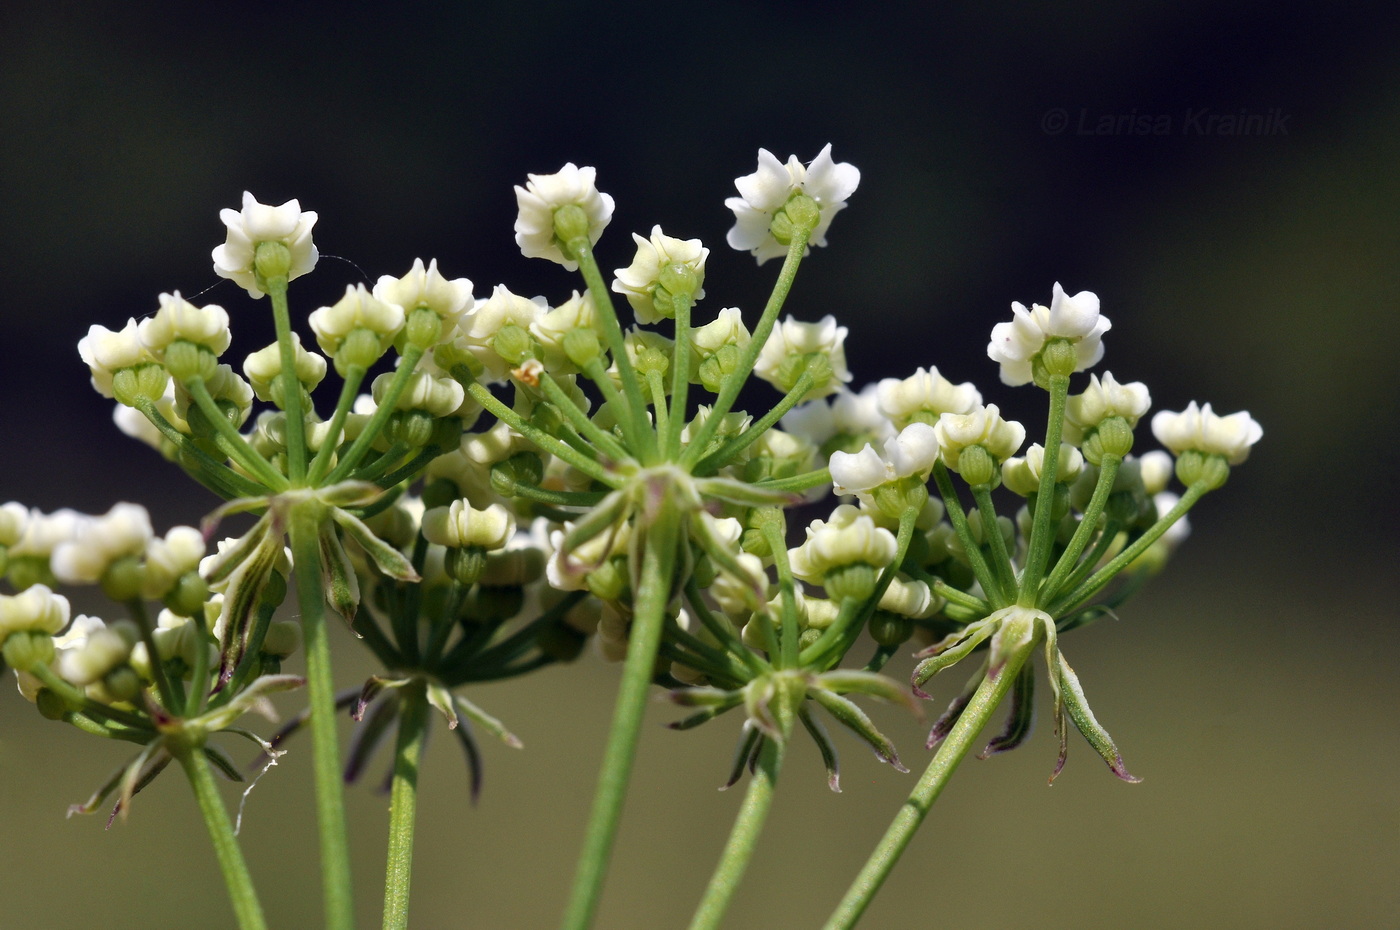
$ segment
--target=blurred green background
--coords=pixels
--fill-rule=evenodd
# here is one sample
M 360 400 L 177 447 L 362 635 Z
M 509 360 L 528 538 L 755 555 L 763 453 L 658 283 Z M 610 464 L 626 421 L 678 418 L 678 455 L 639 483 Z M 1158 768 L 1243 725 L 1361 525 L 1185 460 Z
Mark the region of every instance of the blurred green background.
M 863 171 L 862 185 L 800 277 L 789 307 L 805 320 L 833 313 L 852 330 L 847 352 L 858 384 L 935 364 L 1040 430 L 1040 398 L 1001 388 L 983 346 L 1011 300 L 1047 302 L 1053 282 L 1097 292 L 1113 324 L 1103 368 L 1150 385 L 1157 410 L 1198 400 L 1253 412 L 1266 436 L 1228 486 L 1191 514 L 1196 537 L 1121 618 L 1067 638 L 1063 646 L 1142 785 L 1119 785 L 1080 741 L 1053 790 L 1043 787 L 1055 755 L 1047 722 L 1023 750 L 961 770 L 869 915 L 865 927 L 1379 928 L 1400 925 L 1396 535 L 1400 216 L 1400 21 L 1393 3 L 1127 2 L 1038 9 L 1009 4 L 817 3 L 412 5 L 359 13 L 313 4 L 8 3 L 0 14 L 0 364 L 0 498 L 100 512 L 122 498 L 146 503 L 160 527 L 197 521 L 213 500 L 115 430 L 74 351 L 87 328 L 153 312 L 159 291 L 216 286 L 208 256 L 242 190 L 318 211 L 322 265 L 292 290 L 301 314 L 336 299 L 348 282 L 404 271 L 415 257 L 437 257 L 446 274 L 562 299 L 577 283 L 554 266 L 522 259 L 512 242 L 513 184 L 570 160 L 594 166 L 619 210 L 599 249 L 605 269 L 631 261 L 630 231 L 702 237 L 712 248 L 704 307 L 758 310 L 775 271 L 723 246 L 733 177 L 752 171 L 757 147 L 810 159 L 824 143 Z M 589 654 L 575 665 L 472 694 L 526 740 L 522 753 L 487 744 L 485 796 L 472 808 L 458 751 L 440 732 L 427 758 L 412 922 L 421 928 L 545 928 L 561 911 L 600 755 L 617 671 Z M 188 790 L 169 776 L 140 797 L 127 824 L 62 816 L 125 758 L 123 750 L 43 721 L 8 685 L 0 689 L 0 928 L 231 926 L 223 888 Z M 611 930 L 682 926 L 702 890 L 739 798 L 715 791 L 728 765 L 737 718 L 678 735 L 659 727 L 672 713 L 655 707 L 599 926 Z M 727 926 L 801 928 L 818 926 L 913 783 L 845 740 L 844 794 L 831 795 L 809 744 L 790 763 L 771 824 Z M 320 915 L 307 746 L 298 746 L 250 797 L 243 838 L 274 927 L 316 926 Z M 364 926 L 377 923 L 387 799 L 362 786 L 349 792 Z M 236 356 L 271 341 L 265 310 L 227 282 L 200 297 L 232 311 Z M 922 768 L 924 726 L 880 709 L 911 768 Z M 1199 114 L 1266 116 L 1270 132 L 1230 137 Z M 346 636 L 338 668 L 346 685 L 372 671 Z

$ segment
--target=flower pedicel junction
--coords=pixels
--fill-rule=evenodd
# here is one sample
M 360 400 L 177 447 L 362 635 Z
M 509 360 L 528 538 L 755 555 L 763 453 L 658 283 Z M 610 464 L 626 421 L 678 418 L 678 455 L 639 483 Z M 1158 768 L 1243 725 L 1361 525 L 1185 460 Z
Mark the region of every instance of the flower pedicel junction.
M 263 912 L 214 776 L 247 777 L 228 752 L 243 739 L 274 760 L 291 730 L 306 729 L 314 761 L 327 928 L 351 927 L 353 892 L 342 793 L 384 741 L 394 753 L 384 927 L 407 926 L 418 768 L 426 731 L 438 716 L 464 748 L 473 792 L 481 787 L 479 734 L 521 742 L 470 698 L 471 684 L 538 672 L 580 656 L 589 640 L 622 666 L 614 716 L 564 927 L 592 925 L 651 687 L 660 684 L 685 711 L 672 727 L 689 728 L 736 710 L 738 750 L 727 784 L 749 779 L 734 829 L 690 926 L 717 927 L 751 856 L 791 740 L 799 729 L 818 744 L 832 790 L 840 790 L 834 722 L 902 772 L 905 760 L 855 700 L 867 696 L 917 707 L 939 672 L 966 659 L 967 684 L 932 726 L 924 774 L 826 926 L 853 926 L 978 733 L 1009 696 L 1005 725 L 983 754 L 1014 749 L 1031 730 L 1035 654 L 1047 664 L 1061 772 L 1073 728 L 1121 780 L 1134 781 L 1060 648 L 1062 635 L 1111 611 L 1158 571 L 1185 530 L 1184 514 L 1246 458 L 1262 429 L 1244 412 L 1221 418 L 1206 405 L 1155 414 L 1151 430 L 1167 450 L 1135 454 L 1135 428 L 1151 407 L 1147 387 L 1095 372 L 1109 325 L 1094 294 L 1053 288 L 1049 306 L 1015 304 L 986 349 L 1004 381 L 1048 394 L 1048 430 L 1039 444 L 969 384 L 952 384 L 933 367 L 850 391 L 842 325 L 780 318 L 799 267 L 860 183 L 857 169 L 832 159 L 829 145 L 808 165 L 761 150 L 756 172 L 738 179 L 729 245 L 783 263 L 761 314 L 701 310 L 708 248 L 653 229 L 608 286 L 593 251 L 614 210 L 591 169 L 571 165 L 517 187 L 519 248 L 582 275 L 582 289 L 556 305 L 497 287 L 486 298 L 420 259 L 406 275 L 348 287 L 343 299 L 306 316 L 317 353 L 294 327 L 288 283 L 315 268 L 314 214 L 245 197 L 241 211 L 223 210 L 228 242 L 214 250 L 214 270 L 272 306 L 278 341 L 234 366 L 220 360 L 230 345 L 229 314 L 164 293 L 154 314 L 114 332 L 95 325 L 78 347 L 98 392 L 117 401 L 116 422 L 226 501 L 203 524 L 156 535 L 143 507 L 120 503 L 103 516 L 0 507 L 0 643 L 22 691 L 45 717 L 133 746 L 131 759 L 76 810 L 127 814 L 137 793 L 174 761 L 192 784 L 241 928 L 265 927 Z M 380 675 L 338 693 L 328 641 L 343 622 L 383 666 Z M 249 711 L 268 712 L 267 694 L 305 686 L 309 709 L 269 737 L 247 728 Z M 58 585 L 98 585 L 122 619 L 74 616 Z M 751 374 L 776 388 L 777 403 L 757 415 L 733 408 Z M 789 514 L 831 499 L 839 499 L 793 546 Z M 258 515 L 246 534 L 220 540 L 221 518 L 241 511 Z M 910 685 L 881 672 L 901 650 L 917 654 Z M 352 744 L 342 753 L 334 723 L 338 707 L 359 721 Z M 342 381 L 334 406 L 317 390 L 331 365 Z M 304 650 L 305 678 L 281 672 L 286 657 Z M 291 590 L 301 623 L 276 619 Z M 611 294 L 623 296 L 636 323 L 626 329 Z

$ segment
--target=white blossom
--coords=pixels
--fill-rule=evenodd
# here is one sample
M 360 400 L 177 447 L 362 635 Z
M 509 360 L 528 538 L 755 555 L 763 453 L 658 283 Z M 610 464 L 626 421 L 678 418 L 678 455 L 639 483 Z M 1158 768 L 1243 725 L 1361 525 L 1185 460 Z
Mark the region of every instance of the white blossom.
M 880 411 L 900 428 L 906 425 L 918 414 L 925 414 L 932 423 L 943 413 L 966 414 L 982 402 L 981 394 L 971 382 L 955 385 L 939 373 L 936 367 L 920 368 L 907 379 L 885 378 L 878 383 L 876 395 Z
M 1101 378 L 1091 373 L 1089 384 L 1083 393 L 1067 397 L 1064 436 L 1068 442 L 1079 442 L 1086 431 L 1095 428 L 1107 417 L 1121 417 L 1133 428 L 1152 405 L 1147 387 L 1139 382 L 1121 384 L 1107 371 Z
M 1002 479 L 1006 487 L 1014 493 L 1025 496 L 1039 490 L 1045 454 L 1044 446 L 1037 443 L 1028 448 L 1025 457 L 1010 457 L 1002 463 Z M 1061 443 L 1055 481 L 1059 484 L 1072 484 L 1084 470 L 1085 459 L 1079 449 L 1067 443 Z
M 227 242 L 213 250 L 214 270 L 219 276 L 232 279 L 255 298 L 263 296 L 263 292 L 257 282 L 253 267 L 257 245 L 261 242 L 281 242 L 289 248 L 291 263 L 287 276 L 289 281 L 313 270 L 318 258 L 318 252 L 312 241 L 311 232 L 317 218 L 316 212 L 302 212 L 296 199 L 275 207 L 259 203 L 251 193 L 244 191 L 241 211 L 226 209 L 220 211 L 220 218 L 227 228 Z
M 347 286 L 345 296 L 334 305 L 320 308 L 309 315 L 308 322 L 316 336 L 318 344 L 326 355 L 334 357 L 350 333 L 359 329 L 367 330 L 378 337 L 380 352 L 386 351 L 404 324 L 405 314 L 402 306 L 386 302 L 373 295 L 363 284 Z
M 207 348 L 217 357 L 226 351 L 231 342 L 228 313 L 216 304 L 200 308 L 188 302 L 177 292 L 159 294 L 159 308 L 155 315 L 142 321 L 138 328 L 138 337 L 145 348 L 157 359 L 162 359 L 169 346 L 177 341 L 190 342 Z
M 422 533 L 429 542 L 451 548 L 477 548 L 490 550 L 503 549 L 514 533 L 516 526 L 514 516 L 501 505 L 493 504 L 482 510 L 474 509 L 466 500 L 456 500 L 447 506 L 430 508 L 424 512 L 422 519 Z
M 1012 302 L 1013 320 L 994 326 L 988 349 L 988 356 L 1001 365 L 1001 380 L 1008 385 L 1016 386 L 1032 381 L 1032 360 L 1042 349 L 1047 339 L 1066 339 L 1074 344 L 1077 361 L 1075 371 L 1085 370 L 1098 362 L 1103 354 L 1102 335 L 1112 327 L 1110 321 L 1099 313 L 1099 300 L 1096 294 L 1084 290 L 1072 296 L 1066 295 L 1060 284 L 1055 282 L 1050 308 L 1034 304 L 1029 310 L 1018 302 Z
M 740 196 L 726 199 L 725 205 L 735 213 L 736 223 L 726 236 L 731 248 L 752 253 L 760 264 L 772 258 L 785 256 L 789 248 L 776 240 L 771 231 L 774 214 L 783 209 L 794 194 L 804 193 L 815 201 L 820 211 L 820 219 L 808 238 L 809 246 L 826 246 L 825 236 L 834 216 L 846 206 L 846 201 L 860 182 L 860 170 L 848 163 L 835 163 L 831 156 L 831 145 L 827 144 L 809 166 L 804 166 L 793 154 L 785 165 L 766 149 L 759 149 L 757 172 L 736 179 L 735 184 Z
M 829 467 L 835 492 L 840 495 L 869 491 L 880 485 L 912 475 L 927 475 L 939 456 L 940 448 L 935 429 L 926 423 L 916 422 L 908 425 L 898 434 L 887 439 L 884 444 L 883 455 L 876 452 L 873 446 L 867 443 L 860 452 L 853 454 L 837 451 L 831 455 Z
M 245 358 L 243 369 L 254 393 L 259 400 L 273 401 L 273 387 L 280 377 L 282 370 L 280 344 L 276 342 L 252 353 Z M 292 332 L 291 337 L 294 353 L 294 366 L 297 378 L 309 391 L 313 391 L 323 379 L 327 370 L 326 358 L 304 349 L 299 333 Z
M 154 535 L 148 512 L 140 504 L 118 503 L 102 516 L 87 519 L 80 533 L 55 545 L 50 562 L 55 577 L 68 584 L 96 583 L 110 565 L 121 558 L 142 555 Z
M 660 283 L 662 271 L 671 265 L 683 265 L 694 276 L 695 290 L 691 295 L 692 301 L 703 299 L 704 268 L 709 249 L 703 247 L 700 239 L 684 240 L 663 235 L 660 225 L 655 225 L 649 238 L 632 233 L 638 251 L 629 267 L 615 270 L 615 279 L 610 289 L 625 296 L 633 310 L 638 324 L 653 324 L 664 318 L 674 318 L 674 313 L 657 307 L 653 296 Z
M 90 368 L 92 386 L 104 397 L 113 398 L 113 377 L 116 372 L 144 364 L 156 364 L 156 359 L 141 341 L 138 322 L 132 317 L 120 331 L 113 331 L 96 324 L 90 326 L 88 335 L 79 340 L 78 349 L 81 358 Z
M 578 205 L 588 219 L 588 237 L 590 244 L 596 243 L 611 219 L 614 207 L 614 199 L 596 188 L 596 168 L 590 167 L 580 168 L 569 162 L 556 174 L 544 175 L 529 174 L 526 187 L 515 186 L 519 212 L 515 225 L 516 242 L 526 258 L 543 258 L 560 263 L 569 271 L 577 270 L 577 262 L 565 256 L 557 239 L 554 226 L 554 214 L 561 206 Z
M 966 415 L 944 413 L 934 428 L 939 442 L 942 458 L 949 468 L 956 470 L 962 450 L 972 446 L 983 446 L 996 461 L 1005 461 L 1019 449 L 1025 437 L 1024 426 L 1014 421 L 1007 421 L 1001 417 L 997 405 L 978 406 Z
M 788 360 L 811 354 L 825 355 L 830 365 L 830 376 L 812 385 L 803 399 L 819 398 L 834 392 L 852 377 L 846 366 L 844 341 L 849 329 L 838 325 L 834 316 L 828 315 L 816 323 L 807 323 L 799 321 L 790 316 L 773 328 L 755 363 L 754 374 L 784 391 L 791 390 L 797 380 L 784 366 Z
M 445 329 L 457 324 L 463 315 L 475 305 L 471 281 L 466 278 L 448 280 L 438 271 L 436 259 L 431 260 L 425 269 L 422 258 L 417 258 L 408 274 L 399 279 L 387 274 L 380 277 L 373 290 L 373 297 L 386 304 L 399 306 L 406 312 L 421 308 L 429 309 L 443 321 Z
M 13 632 L 32 632 L 56 634 L 67 625 L 70 615 L 69 601 L 43 584 L 36 584 L 15 595 L 0 594 L 0 644 Z
M 1193 400 L 1183 412 L 1160 411 L 1152 419 L 1152 430 L 1157 439 L 1175 455 L 1190 450 L 1221 455 L 1232 465 L 1238 465 L 1247 459 L 1251 446 L 1262 438 L 1262 427 L 1244 411 L 1221 417 L 1213 412 L 1209 403 L 1199 407 Z
M 872 518 L 855 507 L 843 504 L 838 506 L 827 521 L 815 520 L 806 529 L 806 539 L 802 545 L 788 552 L 792 573 L 801 580 L 820 585 L 827 573 L 834 568 L 854 564 L 865 564 L 881 568 L 893 561 L 898 549 L 894 535 L 887 530 L 876 526 Z

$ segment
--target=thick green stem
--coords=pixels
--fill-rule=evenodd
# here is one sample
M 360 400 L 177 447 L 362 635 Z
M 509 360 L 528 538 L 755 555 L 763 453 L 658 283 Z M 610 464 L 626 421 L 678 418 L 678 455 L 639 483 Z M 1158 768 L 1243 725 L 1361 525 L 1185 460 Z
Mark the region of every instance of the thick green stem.
M 353 894 L 336 721 L 335 697 L 320 562 L 319 531 L 320 520 L 319 505 L 295 507 L 290 516 L 290 536 L 306 658 L 315 791 L 322 862 L 324 904 L 327 930 L 350 930 L 354 925 Z
M 995 508 L 991 498 L 991 485 L 979 485 L 972 488 L 973 494 L 980 516 L 983 534 L 987 541 L 993 562 L 992 569 L 1008 600 L 1016 590 L 1015 571 L 1003 537 Z
M 246 469 L 259 481 L 271 489 L 278 490 L 287 487 L 287 480 L 275 470 L 271 464 L 253 448 L 221 411 L 201 378 L 194 378 L 183 385 L 221 440 L 220 449 Z
M 785 755 L 786 741 L 791 732 L 794 716 L 787 693 L 779 693 L 774 709 L 784 740 L 766 739 L 760 752 L 759 764 L 752 776 L 742 805 L 715 870 L 690 924 L 690 930 L 714 930 L 719 926 L 752 857 L 774 797 L 778 777 Z
M 635 607 L 620 689 L 584 845 L 563 924 L 564 930 L 583 930 L 591 925 L 597 908 L 632 769 L 647 694 L 654 671 L 675 566 L 680 516 L 668 506 L 647 531 L 638 591 L 634 591 Z
M 687 414 L 691 353 L 691 327 L 690 323 L 692 295 L 682 292 L 673 295 L 673 306 L 675 310 L 675 336 L 672 365 L 672 390 L 669 418 L 662 445 L 664 458 L 669 461 L 674 461 L 680 453 L 680 439 L 683 425 L 687 422 Z
M 285 436 L 287 447 L 289 477 L 294 485 L 300 486 L 306 474 L 307 461 L 304 412 L 302 408 L 302 387 L 296 372 L 296 359 L 287 300 L 287 277 L 277 277 L 266 280 L 265 284 L 272 303 L 281 369 L 280 375 L 286 419 Z
M 171 751 L 185 771 L 206 824 L 240 930 L 265 930 L 267 925 L 245 861 L 226 810 L 218 793 L 209 762 L 199 748 L 181 745 L 171 747 Z
M 697 436 L 687 446 L 682 455 L 682 462 L 693 465 L 704 452 L 746 382 L 777 320 L 778 315 L 788 295 L 805 252 L 810 231 L 797 226 L 794 231 L 785 260 L 761 317 L 733 373 L 725 377 L 718 396 L 709 416 Z
M 1059 455 L 1069 379 L 1068 375 L 1051 375 L 1049 388 L 1050 404 L 1040 481 L 1029 546 L 1017 601 L 1023 606 L 1034 607 L 1038 600 L 1040 583 L 1047 565 L 1056 531 L 1052 520 Z
M 996 580 L 986 562 L 979 546 L 972 534 L 960 501 L 954 488 L 946 465 L 941 460 L 936 462 L 932 473 L 945 505 L 945 511 L 963 547 L 973 573 L 984 591 L 997 608 L 1008 606 L 1011 600 L 1001 596 Z
M 978 734 L 1011 688 L 1033 649 L 1028 647 L 1010 656 L 996 678 L 985 678 L 975 692 L 950 733 L 942 743 L 908 799 L 898 812 L 884 836 L 825 925 L 823 930 L 850 930 L 857 922 L 893 868 L 954 771 L 970 749 Z
M 390 822 L 383 925 L 384 930 L 404 930 L 408 925 L 408 913 L 415 824 L 417 780 L 428 716 L 428 704 L 423 682 L 415 682 L 400 689 L 399 696 L 401 701 L 390 806 Z
M 487 387 L 474 380 L 464 380 L 459 375 L 470 374 L 454 368 L 453 376 L 463 383 L 468 393 L 489 412 L 508 424 L 512 429 L 541 448 L 582 472 L 611 487 L 619 487 L 620 479 L 598 463 L 557 438 L 531 425 L 517 413 L 493 395 Z
M 742 451 L 760 438 L 797 404 L 804 398 L 811 389 L 813 378 L 810 371 L 804 371 L 792 389 L 771 409 L 758 420 L 740 434 L 727 440 L 723 446 L 707 455 L 693 469 L 697 476 L 713 475 Z
M 177 456 L 191 458 L 198 468 L 181 463 L 189 474 L 204 485 L 227 499 L 258 496 L 269 490 L 222 464 L 196 445 L 190 437 L 178 431 L 159 411 L 153 402 L 145 398 L 137 398 L 137 407 L 156 428 L 177 450 Z
M 622 461 L 632 458 L 628 452 L 614 436 L 606 432 L 596 425 L 549 373 L 545 372 L 540 375 L 540 386 L 546 396 L 581 435 L 593 443 L 601 452 L 617 461 Z

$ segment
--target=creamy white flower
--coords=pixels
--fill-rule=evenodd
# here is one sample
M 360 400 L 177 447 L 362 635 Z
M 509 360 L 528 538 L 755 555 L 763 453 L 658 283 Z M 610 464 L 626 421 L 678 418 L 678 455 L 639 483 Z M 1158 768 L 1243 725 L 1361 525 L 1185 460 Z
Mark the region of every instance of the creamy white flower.
M 742 319 L 742 312 L 736 307 L 722 309 L 715 320 L 705 325 L 694 328 L 691 333 L 691 347 L 697 358 L 702 361 L 710 357 L 727 345 L 731 345 L 741 350 L 750 342 L 751 336 Z
M 23 534 L 24 528 L 29 518 L 29 509 L 14 500 L 0 506 L 0 547 L 9 547 L 18 541 Z
M 899 427 L 905 426 L 919 414 L 925 414 L 926 422 L 933 423 L 944 413 L 966 414 L 982 402 L 981 394 L 972 383 L 954 384 L 942 376 L 935 367 L 917 369 L 914 375 L 902 380 L 893 378 L 882 379 L 877 386 L 877 399 L 880 411 Z
M 508 380 L 509 372 L 518 363 L 503 359 L 497 351 L 494 342 L 499 332 L 509 325 L 527 333 L 534 322 L 550 310 L 549 304 L 543 296 L 526 298 L 513 294 L 503 285 L 496 285 L 490 298 L 480 301 L 459 321 L 456 340 L 456 344 L 466 349 L 483 365 L 487 381 L 500 383 Z
M 0 594 L 0 644 L 13 632 L 32 632 L 56 634 L 67 625 L 70 615 L 70 605 L 66 598 L 55 593 L 45 585 L 36 584 L 13 596 Z
M 1152 404 L 1147 387 L 1139 382 L 1121 384 L 1107 371 L 1101 378 L 1091 373 L 1089 384 L 1084 392 L 1067 398 L 1064 437 L 1068 442 L 1078 443 L 1086 431 L 1095 428 L 1106 418 L 1115 416 L 1125 419 L 1130 427 L 1135 426 Z
M 318 252 L 312 241 L 311 231 L 317 219 L 316 212 L 302 212 L 296 199 L 276 207 L 260 204 L 251 193 L 244 191 L 241 211 L 226 209 L 220 211 L 220 218 L 228 230 L 226 243 L 214 249 L 212 255 L 216 275 L 233 280 L 255 298 L 264 296 L 253 269 L 257 244 L 261 242 L 280 242 L 288 247 L 291 259 L 288 281 L 313 270 L 318 258 Z
M 868 383 L 858 394 L 841 387 L 829 400 L 816 400 L 797 406 L 781 419 L 783 428 L 820 446 L 838 435 L 870 438 L 881 442 L 896 432 L 894 425 L 881 410 L 878 401 L 878 385 Z
M 898 577 L 894 577 L 877 603 L 880 609 L 903 616 L 915 618 L 923 618 L 931 615 L 936 605 L 928 585 L 922 581 L 911 581 Z
M 1038 443 L 1028 447 L 1025 457 L 1011 457 L 1002 462 L 1002 479 L 1006 487 L 1014 493 L 1024 496 L 1039 490 L 1044 460 L 1044 447 Z M 1085 459 L 1079 449 L 1067 443 L 1061 443 L 1055 480 L 1057 484 L 1072 484 L 1084 470 Z
M 273 387 L 280 377 L 282 369 L 279 343 L 275 342 L 264 348 L 250 354 L 245 358 L 243 369 L 257 398 L 269 402 L 273 400 Z M 327 370 L 327 363 L 324 357 L 309 351 L 303 347 L 299 334 L 291 333 L 294 352 L 294 366 L 298 380 L 310 391 L 314 391 L 323 379 Z
M 597 311 L 590 293 L 581 293 L 574 291 L 570 299 L 540 316 L 530 324 L 529 332 L 538 342 L 543 353 L 545 366 L 552 374 L 571 374 L 579 371 L 564 351 L 564 338 L 572 330 L 586 328 L 600 330 Z
M 156 364 L 156 359 L 141 341 L 138 322 L 132 317 L 120 331 L 112 331 L 103 326 L 94 324 L 90 328 L 87 336 L 79 340 L 78 349 L 81 358 L 90 368 L 92 385 L 103 397 L 114 398 L 112 383 L 115 372 L 145 364 Z
M 876 526 L 871 517 L 852 505 L 838 505 L 828 521 L 815 520 L 806 529 L 806 539 L 802 545 L 789 551 L 790 567 L 795 576 L 810 583 L 821 584 L 827 573 L 834 568 L 854 564 L 866 564 L 882 569 L 892 561 L 898 549 L 894 535 L 887 530 Z
M 200 308 L 183 299 L 177 291 L 172 294 L 164 293 L 159 295 L 159 308 L 155 315 L 142 321 L 138 328 L 138 337 L 145 348 L 157 359 L 163 358 L 166 350 L 173 342 L 182 341 L 204 346 L 217 357 L 226 351 L 231 341 L 228 313 L 216 304 Z
M 162 537 L 154 537 L 148 541 L 145 550 L 145 569 L 143 577 L 143 596 L 152 599 L 163 599 L 182 575 L 197 571 L 206 550 L 203 534 L 197 528 L 186 526 L 174 526 Z
M 373 289 L 373 296 L 384 303 L 401 307 L 406 313 L 419 308 L 431 309 L 443 322 L 445 327 L 454 326 L 475 303 L 472 291 L 472 282 L 465 278 L 448 280 L 438 271 L 436 259 L 431 260 L 426 268 L 419 257 L 405 276 L 398 278 L 389 275 L 381 276 Z
M 846 206 L 846 201 L 860 182 L 860 170 L 848 163 L 835 163 L 831 156 L 831 145 L 827 144 L 809 166 L 804 166 L 793 154 L 785 165 L 766 149 L 759 149 L 757 172 L 736 179 L 735 184 L 740 196 L 726 199 L 725 205 L 735 213 L 736 223 L 726 236 L 731 248 L 752 253 L 760 264 L 772 258 L 786 255 L 788 248 L 773 237 L 771 230 L 774 215 L 784 207 L 795 193 L 804 193 L 818 204 L 820 217 L 808 240 L 810 246 L 826 246 L 825 236 L 834 216 Z
M 63 508 L 50 514 L 44 514 L 36 508 L 30 510 L 19 537 L 7 550 L 11 557 L 26 556 L 46 559 L 50 557 L 55 547 L 64 542 L 79 537 L 93 517 L 68 508 Z
M 1213 412 L 1209 403 L 1199 407 L 1193 400 L 1183 412 L 1160 411 L 1152 419 L 1152 430 L 1157 439 L 1175 455 L 1191 450 L 1221 455 L 1233 466 L 1247 460 L 1251 446 L 1262 438 L 1262 427 L 1244 411 L 1221 417 Z
M 251 386 L 227 364 L 219 364 L 205 380 L 205 387 L 215 402 L 225 402 L 232 405 L 240 413 L 235 425 L 241 427 L 251 415 L 254 394 Z M 177 384 L 174 393 L 174 410 L 179 420 L 187 422 L 190 408 L 196 404 L 189 392 L 182 386 Z
M 828 315 L 816 323 L 804 323 L 789 316 L 773 328 L 754 365 L 754 374 L 784 391 L 791 390 L 797 379 L 785 365 L 789 360 L 812 354 L 825 355 L 830 365 L 830 376 L 818 383 L 814 383 L 803 399 L 819 398 L 835 392 L 843 384 L 850 381 L 852 377 L 846 366 L 844 340 L 848 332 L 846 327 L 838 326 L 834 316 Z
M 422 516 L 422 533 L 429 542 L 452 548 L 477 548 L 490 550 L 503 549 L 514 533 L 516 526 L 514 516 L 501 505 L 493 504 L 482 510 L 473 509 L 466 500 L 457 500 L 445 507 L 428 508 Z
M 638 324 L 653 324 L 664 318 L 673 318 L 675 314 L 664 305 L 659 308 L 653 296 L 661 283 L 662 270 L 674 265 L 684 266 L 694 278 L 695 290 L 691 295 L 692 302 L 703 298 L 704 265 L 710 250 L 703 247 L 700 239 L 683 240 L 664 235 L 658 225 L 653 227 L 649 239 L 633 233 L 633 238 L 637 246 L 637 251 L 630 267 L 615 270 L 615 279 L 610 289 L 625 296 L 633 310 Z
M 943 461 L 956 471 L 962 450 L 972 446 L 983 446 L 997 462 L 1006 460 L 1019 449 L 1025 437 L 1024 427 L 1018 422 L 1003 420 L 996 404 L 978 406 L 966 415 L 944 413 L 934 428 L 938 439 Z
M 1174 461 L 1170 454 L 1162 450 L 1151 450 L 1136 459 L 1139 469 L 1140 477 L 1147 494 L 1155 496 L 1165 491 L 1174 473 Z
M 588 237 L 590 244 L 596 243 L 611 219 L 614 207 L 614 199 L 596 188 L 596 168 L 590 167 L 580 168 L 569 162 L 556 174 L 544 175 L 529 174 L 526 187 L 515 186 L 519 211 L 515 226 L 516 241 L 524 256 L 543 258 L 560 263 L 569 271 L 577 270 L 577 262 L 565 256 L 556 237 L 554 225 L 554 212 L 566 205 L 578 205 L 588 219 Z
M 935 429 L 926 423 L 916 422 L 908 425 L 898 434 L 885 440 L 883 455 L 877 453 L 872 445 L 866 444 L 860 452 L 853 454 L 837 451 L 831 455 L 829 467 L 835 492 L 840 495 L 869 491 L 880 485 L 906 477 L 930 472 L 940 453 L 940 447 Z
M 444 417 L 454 414 L 463 404 L 465 393 L 460 383 L 450 378 L 435 377 L 426 371 L 414 371 L 396 402 L 395 409 L 423 411 L 434 417 Z M 385 372 L 374 379 L 371 390 L 376 405 L 382 404 L 388 389 L 395 378 L 395 372 Z
M 1034 304 L 1029 310 L 1017 301 L 1012 303 L 1013 321 L 994 326 L 987 356 L 1001 365 L 1001 378 L 1004 383 L 1014 386 L 1032 381 L 1032 363 L 1048 339 L 1066 339 L 1074 344 L 1077 361 L 1075 371 L 1085 370 L 1098 362 L 1103 356 L 1102 335 L 1112 327 L 1107 318 L 1100 315 L 1098 296 L 1086 290 L 1072 296 L 1066 295 L 1060 284 L 1055 282 L 1050 308 Z
M 320 308 L 309 315 L 308 322 L 316 336 L 318 344 L 326 355 L 334 357 L 351 332 L 362 329 L 373 333 L 378 339 L 381 352 L 386 351 L 404 324 L 405 314 L 402 306 L 386 302 L 372 295 L 363 284 L 347 286 L 345 296 L 334 305 Z
M 154 535 L 148 512 L 140 505 L 129 503 L 117 503 L 106 514 L 88 520 L 81 533 L 56 545 L 51 553 L 50 566 L 56 578 L 68 584 L 96 583 L 112 563 L 122 558 L 142 555 Z
M 65 634 L 55 639 L 56 652 L 55 669 L 60 677 L 69 683 L 82 687 L 92 684 L 129 660 L 133 647 L 139 640 L 139 633 L 133 623 L 122 621 L 108 625 L 96 617 L 79 615 Z

